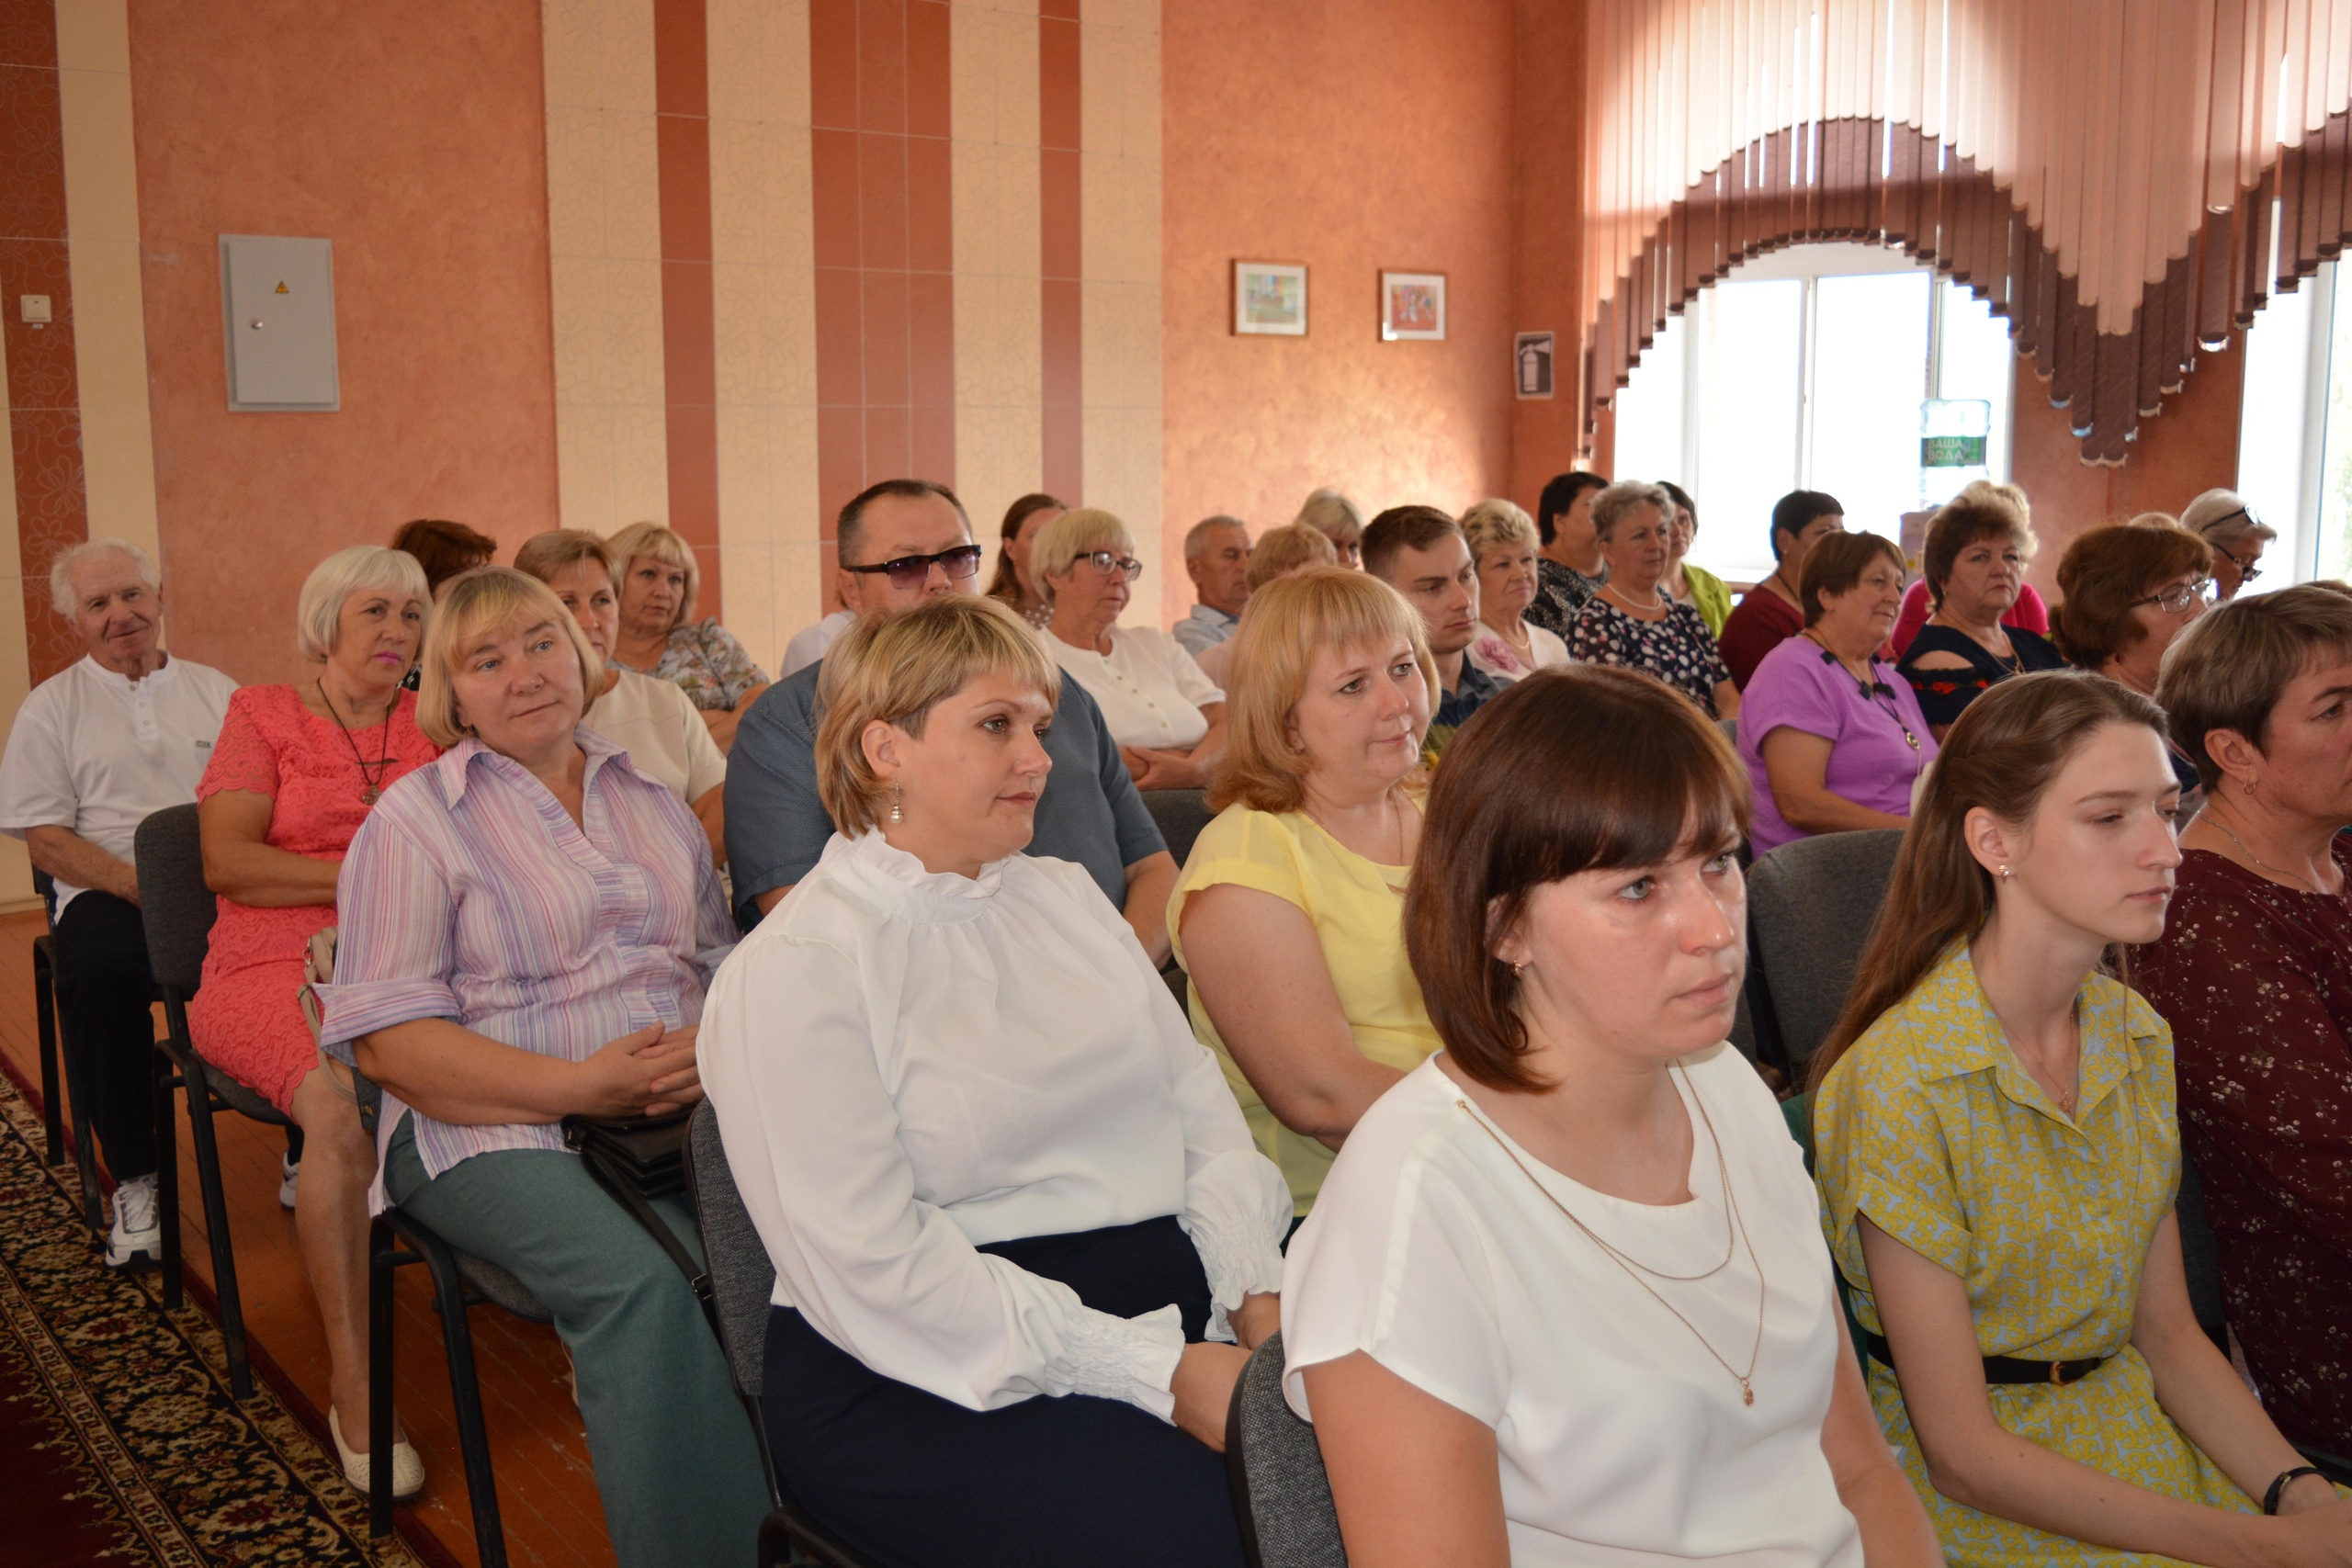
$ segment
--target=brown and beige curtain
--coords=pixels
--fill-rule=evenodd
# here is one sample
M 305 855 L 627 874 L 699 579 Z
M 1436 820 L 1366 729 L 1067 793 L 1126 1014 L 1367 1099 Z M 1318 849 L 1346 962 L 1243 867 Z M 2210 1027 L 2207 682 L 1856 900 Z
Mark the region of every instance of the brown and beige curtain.
M 1583 313 L 1586 436 L 1668 315 L 1743 260 L 1799 241 L 1852 240 L 1903 247 L 1987 299 L 2072 419 L 2086 461 L 2120 464 L 2139 421 L 2182 384 L 2199 349 L 2219 346 L 2269 298 L 2337 254 L 2352 227 L 2352 0 L 1589 0 Z

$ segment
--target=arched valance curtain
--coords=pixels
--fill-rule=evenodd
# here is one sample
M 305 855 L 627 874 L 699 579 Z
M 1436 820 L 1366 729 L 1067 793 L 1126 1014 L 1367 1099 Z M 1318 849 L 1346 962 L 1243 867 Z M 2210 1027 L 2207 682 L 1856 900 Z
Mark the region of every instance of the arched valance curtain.
M 1583 288 L 1585 435 L 1670 313 L 1740 261 L 1798 241 L 1842 239 L 1902 246 L 1987 299 L 2072 417 L 2086 461 L 2121 463 L 2138 421 L 2181 384 L 2199 347 L 2220 345 L 2268 299 L 2340 252 L 2352 223 L 2352 0 L 1589 0 Z

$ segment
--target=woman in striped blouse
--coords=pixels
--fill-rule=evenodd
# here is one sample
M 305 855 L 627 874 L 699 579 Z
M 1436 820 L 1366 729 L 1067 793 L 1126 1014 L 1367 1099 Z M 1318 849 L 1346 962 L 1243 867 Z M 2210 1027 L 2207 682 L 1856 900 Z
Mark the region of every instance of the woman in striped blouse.
M 565 1148 L 557 1124 L 569 1113 L 628 1117 L 674 1110 L 701 1097 L 693 1048 L 706 984 L 734 936 L 703 830 L 666 788 L 636 773 L 624 752 L 580 725 L 585 692 L 601 688 L 599 660 L 551 591 L 523 572 L 492 568 L 461 579 L 436 612 L 424 650 L 419 726 L 448 752 L 388 790 L 351 844 L 337 893 L 343 921 L 334 985 L 323 987 L 323 1043 L 384 1087 L 378 1202 L 396 1201 L 453 1243 L 509 1269 L 548 1306 L 577 1368 L 577 1391 L 616 1555 L 621 1564 L 744 1562 L 752 1557 L 765 1494 L 753 1438 L 736 1406 L 724 1360 L 681 1271 Z M 699 1245 L 683 1200 L 656 1200 L 690 1249 Z

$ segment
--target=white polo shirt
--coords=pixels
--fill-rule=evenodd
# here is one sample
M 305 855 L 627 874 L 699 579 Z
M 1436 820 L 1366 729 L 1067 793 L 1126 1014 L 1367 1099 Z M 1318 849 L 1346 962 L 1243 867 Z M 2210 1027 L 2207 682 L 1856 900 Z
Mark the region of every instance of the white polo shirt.
M 642 776 L 663 785 L 688 808 L 725 779 L 726 762 L 706 723 L 679 685 L 620 668 L 617 683 L 591 705 L 582 722 L 628 753 L 631 766 Z
M 136 683 L 86 657 L 33 690 L 19 709 L 0 762 L 0 831 L 20 840 L 36 827 L 62 827 L 127 863 L 134 860 L 134 831 L 146 816 L 163 808 L 193 801 L 237 683 L 224 672 L 175 657 Z M 58 914 L 83 890 L 60 881 L 56 885 Z
M 786 645 L 778 679 L 786 679 L 803 668 L 820 661 L 831 645 L 854 623 L 856 616 L 854 612 L 844 609 L 833 612 L 796 633 Z
M 1108 655 L 1072 646 L 1048 631 L 1046 637 L 1058 664 L 1095 699 L 1114 740 L 1123 746 L 1188 750 L 1204 738 L 1208 726 L 1202 706 L 1225 702 L 1225 693 L 1204 674 L 1193 659 L 1170 634 L 1155 627 L 1122 626 L 1112 627 L 1113 649 Z

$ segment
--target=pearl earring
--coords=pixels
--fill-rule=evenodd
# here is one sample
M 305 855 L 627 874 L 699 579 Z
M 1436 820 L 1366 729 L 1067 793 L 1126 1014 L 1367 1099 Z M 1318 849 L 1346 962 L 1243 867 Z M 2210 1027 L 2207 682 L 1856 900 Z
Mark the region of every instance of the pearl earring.
M 903 822 L 902 792 L 899 785 L 893 785 L 893 798 L 890 815 L 891 821 L 895 824 Z
M 1514 980 L 1523 979 L 1525 966 L 1524 963 L 1516 963 L 1511 965 Z
M 1998 875 L 2005 880 L 2010 878 L 2012 874 L 2012 868 L 2007 864 L 1998 868 Z

